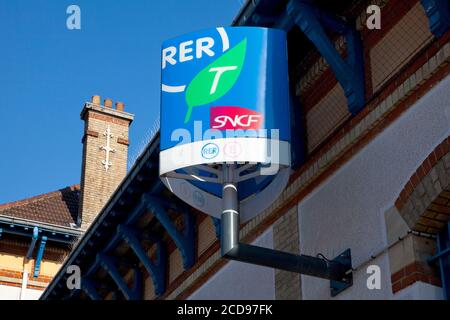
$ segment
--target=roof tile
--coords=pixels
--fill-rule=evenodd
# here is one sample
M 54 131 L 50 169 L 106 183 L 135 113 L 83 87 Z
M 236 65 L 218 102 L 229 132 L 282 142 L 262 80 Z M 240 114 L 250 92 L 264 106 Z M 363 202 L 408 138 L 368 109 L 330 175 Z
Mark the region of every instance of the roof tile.
M 79 198 L 79 185 L 74 185 L 60 190 L 37 196 L 22 200 L 0 205 L 0 215 L 9 216 L 9 217 L 35 221 L 57 225 L 65 227 L 72 227 L 77 221 Z

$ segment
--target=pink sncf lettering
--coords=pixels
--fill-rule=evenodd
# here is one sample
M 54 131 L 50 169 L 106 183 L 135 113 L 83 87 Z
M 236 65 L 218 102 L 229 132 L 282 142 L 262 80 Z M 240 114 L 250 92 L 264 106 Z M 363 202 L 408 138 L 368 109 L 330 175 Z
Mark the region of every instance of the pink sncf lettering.
M 210 128 L 213 129 L 223 130 L 254 129 L 260 129 L 263 123 L 263 116 L 261 113 L 245 108 L 233 106 L 217 106 L 210 108 Z

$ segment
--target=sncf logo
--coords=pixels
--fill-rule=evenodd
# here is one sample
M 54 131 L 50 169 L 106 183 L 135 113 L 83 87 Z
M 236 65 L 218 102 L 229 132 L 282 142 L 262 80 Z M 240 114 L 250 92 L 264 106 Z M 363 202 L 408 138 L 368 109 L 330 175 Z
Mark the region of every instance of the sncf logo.
M 211 107 L 210 112 L 210 125 L 212 129 L 225 130 L 250 129 L 260 129 L 263 123 L 263 115 L 260 113 L 246 108 L 230 106 L 219 106 L 217 107 Z

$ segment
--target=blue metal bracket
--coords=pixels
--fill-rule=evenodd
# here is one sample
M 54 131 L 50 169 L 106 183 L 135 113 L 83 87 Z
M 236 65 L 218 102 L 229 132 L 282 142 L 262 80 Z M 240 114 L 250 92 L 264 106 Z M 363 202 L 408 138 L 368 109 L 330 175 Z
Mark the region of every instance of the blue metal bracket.
M 118 231 L 134 252 L 148 272 L 151 277 L 153 281 L 154 286 L 156 295 L 159 296 L 164 293 L 166 285 L 165 281 L 166 277 L 167 252 L 164 244 L 162 240 L 158 239 L 154 239 L 157 245 L 157 252 L 156 250 L 157 257 L 155 262 L 153 262 L 142 247 L 135 230 L 125 226 L 119 224 Z
M 291 133 L 291 167 L 295 170 L 299 168 L 305 161 L 306 156 L 306 152 L 305 139 L 306 133 L 304 125 L 303 114 L 301 106 L 300 107 L 299 99 L 296 99 L 295 88 L 291 81 L 289 88 L 290 119 Z
M 363 56 L 362 43 L 359 33 L 355 28 L 339 17 L 323 11 L 314 6 L 311 1 L 303 0 L 291 0 L 287 5 L 286 12 L 281 19 L 278 26 L 288 31 L 296 24 L 314 45 L 330 66 L 343 89 L 348 101 L 348 110 L 354 115 L 358 113 L 364 106 L 365 102 L 364 76 Z M 347 44 L 347 57 L 343 58 L 325 32 L 325 28 L 335 32 L 344 36 Z
M 450 9 L 449 2 L 444 0 L 420 0 L 422 5 L 428 18 L 431 32 L 437 37 L 442 36 L 450 27 Z
M 96 288 L 95 287 L 94 283 L 90 280 L 86 278 L 82 278 L 81 281 L 81 289 L 93 300 L 102 300 L 101 296 L 98 293 Z
M 39 231 L 38 227 L 34 227 L 33 230 L 32 239 L 29 248 L 27 252 L 26 258 L 28 259 L 31 258 L 36 243 L 39 235 Z
M 333 297 L 337 295 L 341 292 L 350 287 L 353 285 L 353 275 L 350 271 L 342 281 L 331 280 L 330 283 L 331 296 Z M 347 267 L 349 269 L 347 270 L 352 270 L 351 251 L 349 248 L 342 253 L 338 256 L 331 261 L 333 261 L 337 262 Z
M 37 278 L 39 275 L 41 262 L 44 254 L 47 238 L 46 236 L 42 236 L 41 238 L 40 245 L 38 251 L 34 268 L 34 278 Z
M 183 208 L 184 224 L 184 228 L 183 232 L 179 232 L 169 217 L 164 206 L 164 201 L 156 196 L 144 194 L 143 199 L 146 203 L 148 208 L 155 216 L 164 227 L 175 243 L 180 251 L 182 256 L 184 269 L 192 267 L 195 261 L 195 229 L 194 216 L 190 214 L 187 208 Z
M 117 285 L 118 287 L 124 295 L 126 299 L 131 300 L 136 300 L 141 299 L 141 291 L 139 287 L 136 287 L 136 280 L 133 287 L 134 288 L 130 288 L 124 280 L 115 265 L 115 259 L 102 253 L 97 254 L 97 259 L 99 263 L 108 273 Z M 138 278 L 140 272 L 137 270 L 135 270 L 135 280 L 137 276 Z

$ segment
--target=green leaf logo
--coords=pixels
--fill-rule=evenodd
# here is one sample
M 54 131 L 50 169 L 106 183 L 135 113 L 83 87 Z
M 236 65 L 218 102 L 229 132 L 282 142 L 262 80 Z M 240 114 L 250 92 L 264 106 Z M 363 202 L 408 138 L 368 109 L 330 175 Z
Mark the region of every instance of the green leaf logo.
M 239 43 L 202 70 L 196 75 L 186 89 L 186 101 L 188 106 L 188 110 L 185 117 L 184 123 L 187 123 L 190 119 L 191 114 L 194 107 L 207 104 L 220 98 L 230 90 L 236 82 L 240 74 L 244 61 L 246 52 L 247 40 L 246 38 Z

